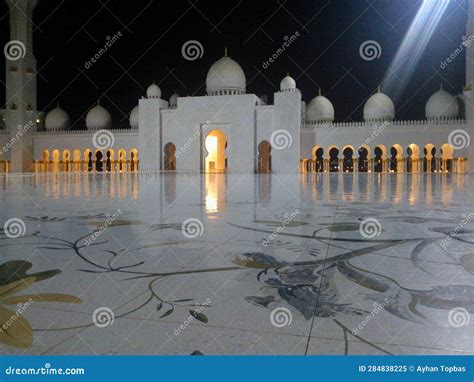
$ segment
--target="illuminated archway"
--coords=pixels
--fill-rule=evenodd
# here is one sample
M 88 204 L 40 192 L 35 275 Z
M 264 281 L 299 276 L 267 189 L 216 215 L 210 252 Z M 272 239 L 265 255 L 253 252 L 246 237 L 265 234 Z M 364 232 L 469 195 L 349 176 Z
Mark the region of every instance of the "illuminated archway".
M 354 149 L 352 146 L 348 145 L 343 150 L 343 172 L 353 172 L 354 170 L 354 160 L 353 156 L 354 154 Z
M 63 166 L 62 170 L 66 172 L 67 172 L 71 171 L 71 155 L 69 150 L 68 149 L 64 149 L 66 150 L 63 150 L 62 158 Z
M 453 172 L 453 158 L 454 150 L 453 148 L 450 144 L 446 143 L 441 146 L 441 161 L 440 172 Z
M 418 168 L 419 158 L 419 146 L 413 143 L 407 147 L 406 172 L 415 173 L 419 172 Z
M 138 156 L 138 151 L 136 148 L 132 148 L 130 151 L 130 171 L 137 171 L 138 169 L 138 161 L 139 163 Z
M 331 146 L 329 150 L 329 171 L 332 172 L 338 172 L 339 170 L 339 157 L 338 159 L 339 153 L 339 148 L 335 146 Z
M 222 131 L 218 130 L 212 130 L 207 136 L 205 140 L 205 149 L 207 153 L 205 160 L 205 172 L 221 172 L 226 171 L 227 167 L 227 161 L 226 152 L 227 142 L 226 135 Z
M 398 144 L 395 144 L 391 147 L 390 152 L 390 172 L 403 172 L 403 166 L 399 166 L 399 162 L 403 162 L 403 150 L 402 146 Z
M 55 172 L 59 172 L 60 170 L 60 154 L 59 150 L 55 149 L 52 153 L 52 171 Z
M 265 140 L 261 142 L 260 143 L 258 147 L 258 165 L 257 172 L 260 173 L 270 173 L 271 171 L 271 146 L 269 142 Z
M 176 155 L 176 147 L 172 142 L 168 142 L 164 147 L 164 170 L 176 170 L 176 164 L 177 160 Z
M 47 172 L 49 171 L 50 155 L 48 150 L 43 150 L 42 155 L 42 170 L 43 172 Z

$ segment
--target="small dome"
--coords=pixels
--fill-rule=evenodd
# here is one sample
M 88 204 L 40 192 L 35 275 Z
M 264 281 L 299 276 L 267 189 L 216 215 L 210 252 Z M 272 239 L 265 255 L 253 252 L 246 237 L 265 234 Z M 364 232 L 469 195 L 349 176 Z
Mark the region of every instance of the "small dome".
M 323 96 L 322 96 L 320 91 L 320 94 L 311 100 L 306 109 L 306 120 L 311 123 L 327 121 L 334 121 L 334 108 L 330 100 Z
M 139 126 L 139 107 L 138 105 L 134 107 L 130 113 L 130 124 L 131 128 L 138 128 Z
M 368 121 L 387 120 L 393 120 L 395 113 L 395 109 L 394 105 L 392 101 L 388 96 L 381 92 L 379 88 L 377 93 L 373 95 L 366 101 L 363 112 L 364 120 Z
M 206 90 L 209 95 L 219 95 L 240 94 L 244 94 L 246 90 L 246 78 L 244 72 L 239 64 L 228 56 L 226 51 L 226 55 L 214 63 L 208 71 L 206 79 Z
M 70 124 L 70 120 L 68 115 L 59 105 L 50 111 L 47 115 L 45 121 L 45 128 L 48 130 L 65 130 L 69 128 Z
M 153 82 L 147 89 L 147 98 L 161 98 L 161 90 L 158 85 L 157 85 Z
M 176 108 L 177 106 L 177 100 L 179 96 L 176 92 L 170 97 L 169 102 L 169 107 L 172 108 Z
M 109 112 L 103 107 L 99 103 L 94 107 L 87 113 L 86 120 L 86 125 L 88 129 L 96 129 L 109 128 L 111 125 L 111 116 Z
M 295 91 L 296 89 L 296 83 L 294 79 L 291 76 L 287 75 L 288 76 L 284 77 L 280 83 L 280 91 L 284 92 L 287 91 Z
M 441 88 L 441 89 L 434 93 L 428 100 L 425 107 L 425 114 L 427 119 L 453 119 L 458 117 L 459 110 L 459 106 L 457 100 L 453 95 L 446 91 Z

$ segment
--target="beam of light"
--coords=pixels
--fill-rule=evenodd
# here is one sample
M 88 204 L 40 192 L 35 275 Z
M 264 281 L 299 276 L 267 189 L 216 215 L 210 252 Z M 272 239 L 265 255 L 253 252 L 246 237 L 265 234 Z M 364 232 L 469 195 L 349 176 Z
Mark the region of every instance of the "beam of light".
M 392 97 L 395 104 L 399 100 L 409 82 L 418 63 L 441 18 L 449 4 L 449 0 L 424 0 L 409 28 L 384 78 L 382 87 L 384 92 Z

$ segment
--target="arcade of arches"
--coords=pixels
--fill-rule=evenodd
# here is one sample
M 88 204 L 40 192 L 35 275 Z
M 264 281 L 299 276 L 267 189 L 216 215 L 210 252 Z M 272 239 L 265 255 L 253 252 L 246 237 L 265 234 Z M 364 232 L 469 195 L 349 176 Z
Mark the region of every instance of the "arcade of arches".
M 115 150 L 111 149 L 103 150 L 96 150 L 92 151 L 87 149 L 82 152 L 77 149 L 71 151 L 66 149 L 61 152 L 57 149 L 51 151 L 47 150 L 43 150 L 41 160 L 35 161 L 35 172 L 115 172 L 138 171 L 138 166 L 139 162 L 137 149 L 132 149 L 128 152 L 124 149 Z
M 338 146 L 334 145 L 324 148 L 318 145 L 312 148 L 311 158 L 301 160 L 301 172 L 307 173 L 322 172 L 342 172 L 346 173 L 359 172 L 379 172 L 398 173 L 402 172 L 413 173 L 466 173 L 467 158 L 454 157 L 455 150 L 447 142 L 438 148 L 432 144 L 427 144 L 421 151 L 418 145 L 412 143 L 404 150 L 401 145 L 395 144 L 389 148 L 383 145 L 377 145 L 372 152 L 369 146 L 363 145 L 357 149 L 350 145 L 343 146 L 341 150 Z

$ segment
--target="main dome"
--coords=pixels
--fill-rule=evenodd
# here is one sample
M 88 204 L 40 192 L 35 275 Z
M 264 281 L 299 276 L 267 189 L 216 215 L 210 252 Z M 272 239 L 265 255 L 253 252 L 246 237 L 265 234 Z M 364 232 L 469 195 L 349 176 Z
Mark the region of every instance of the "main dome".
M 363 113 L 365 121 L 370 121 L 391 120 L 395 117 L 395 109 L 394 105 L 392 101 L 388 96 L 382 93 L 379 88 L 378 92 L 371 96 L 365 103 Z
M 45 128 L 48 130 L 64 130 L 68 129 L 70 124 L 70 120 L 68 115 L 59 105 L 50 111 L 47 115 L 45 121 Z
M 334 108 L 330 100 L 320 94 L 311 100 L 306 110 L 306 120 L 311 123 L 314 123 L 328 121 L 334 121 Z
M 434 93 L 428 100 L 425 107 L 425 114 L 427 119 L 453 119 L 458 117 L 459 110 L 459 106 L 457 100 L 453 95 L 446 91 L 441 88 L 441 89 Z
M 226 55 L 214 63 L 208 71 L 206 79 L 206 90 L 208 95 L 220 95 L 243 94 L 246 92 L 246 79 L 245 74 L 240 65 L 226 54 Z
M 99 103 L 94 107 L 87 113 L 86 120 L 86 124 L 87 128 L 92 130 L 96 129 L 109 128 L 111 125 L 111 116 L 109 112 L 103 107 Z

